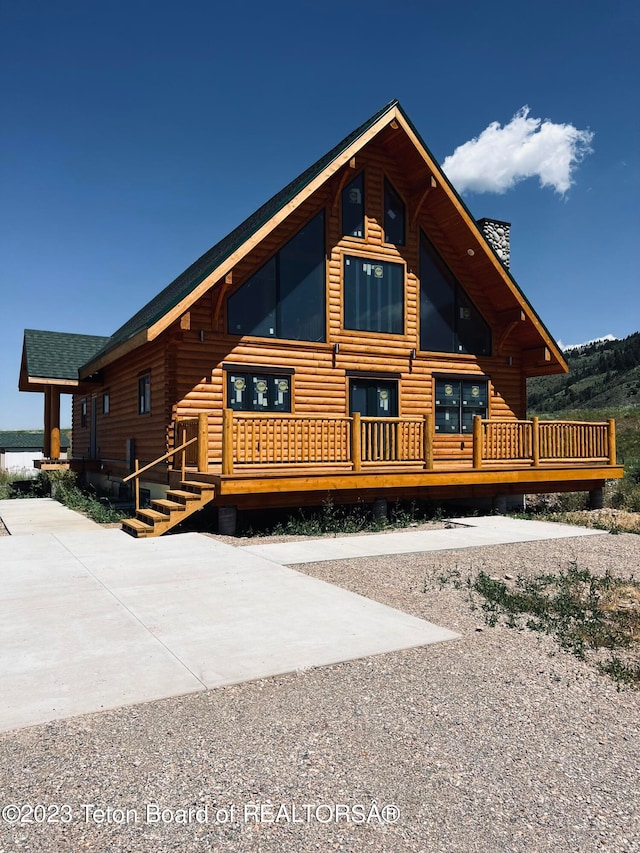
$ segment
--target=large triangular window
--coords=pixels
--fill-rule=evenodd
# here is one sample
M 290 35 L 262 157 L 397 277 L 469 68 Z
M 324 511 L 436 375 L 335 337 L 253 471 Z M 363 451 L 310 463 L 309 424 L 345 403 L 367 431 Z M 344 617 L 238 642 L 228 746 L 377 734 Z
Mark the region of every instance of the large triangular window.
M 426 236 L 421 232 L 420 257 L 420 349 L 427 351 L 487 355 L 491 354 L 491 329 L 455 277 Z
M 288 243 L 234 293 L 228 298 L 227 309 L 228 332 L 232 334 L 314 341 L 325 341 L 325 239 L 324 212 L 321 212 L 303 227 Z

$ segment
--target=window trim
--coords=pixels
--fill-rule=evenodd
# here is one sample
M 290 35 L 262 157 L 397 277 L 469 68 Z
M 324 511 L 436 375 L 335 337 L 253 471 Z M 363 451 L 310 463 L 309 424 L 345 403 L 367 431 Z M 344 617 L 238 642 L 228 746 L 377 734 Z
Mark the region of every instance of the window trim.
M 407 204 L 405 200 L 394 184 L 385 172 L 383 184 L 383 216 L 382 220 L 383 242 L 386 245 L 401 247 L 406 247 L 408 242 L 407 235 Z M 387 194 L 387 186 L 395 196 L 399 199 L 402 204 L 402 216 L 403 220 L 402 225 L 402 242 L 395 242 L 387 240 L 387 230 L 386 226 L 387 220 L 387 206 L 385 202 Z
M 138 376 L 138 414 L 142 415 L 151 414 L 151 371 L 145 371 Z M 143 394 L 143 383 L 147 390 Z
M 408 266 L 405 258 L 391 258 L 387 255 L 376 253 L 364 253 L 360 251 L 354 251 L 348 246 L 340 250 L 340 270 L 341 284 L 340 288 L 341 300 L 341 333 L 348 335 L 360 335 L 398 339 L 407 336 L 407 272 Z M 345 261 L 347 257 L 372 263 L 384 263 L 402 267 L 403 272 L 402 281 L 402 332 L 386 332 L 361 329 L 353 329 L 345 325 L 346 294 L 345 287 Z
M 366 200 L 367 196 L 366 179 L 367 170 L 363 168 L 353 176 L 351 180 L 347 181 L 340 192 L 340 226 L 341 240 L 352 240 L 356 241 L 360 244 L 367 241 L 368 226 L 366 212 Z M 353 182 L 362 177 L 362 226 L 363 234 L 361 237 L 351 234 L 346 234 L 344 224 L 344 194 Z
M 254 266 L 249 274 L 245 276 L 239 284 L 227 293 L 224 299 L 225 314 L 224 324 L 225 334 L 230 337 L 249 340 L 289 342 L 299 345 L 307 345 L 316 346 L 326 344 L 329 336 L 329 272 L 330 252 L 328 246 L 329 215 L 325 205 L 313 213 L 293 234 L 283 240 L 277 249 L 270 254 L 265 260 Z M 230 329 L 229 304 L 236 294 L 270 263 L 274 261 L 275 269 L 275 323 L 277 332 L 280 321 L 279 297 L 280 293 L 280 253 L 315 219 L 322 216 L 323 221 L 323 286 L 322 291 L 323 311 L 322 340 L 313 340 L 282 337 L 277 334 L 271 335 L 261 335 L 253 333 L 245 333 Z
M 237 412 L 253 414 L 262 412 L 266 414 L 279 415 L 294 414 L 295 369 L 264 367 L 259 365 L 245 364 L 234 365 L 225 363 L 223 367 L 224 371 L 224 408 Z M 229 386 L 231 373 L 242 374 L 251 377 L 261 375 L 275 379 L 289 377 L 289 406 L 288 410 L 268 408 L 257 410 L 253 408 L 233 408 L 229 400 Z
M 436 415 L 438 408 L 436 401 L 437 399 L 437 383 L 448 380 L 452 382 L 457 382 L 486 383 L 486 398 L 485 419 L 490 419 L 491 415 L 492 384 L 490 375 L 485 374 L 463 373 L 432 373 L 432 390 L 434 426 L 434 434 L 437 436 L 459 436 L 463 437 L 472 435 L 472 431 L 465 431 L 461 429 L 456 432 L 442 432 L 438 431 L 436 421 Z M 459 426 L 462 426 L 462 419 L 463 403 L 461 398 L 458 406 Z

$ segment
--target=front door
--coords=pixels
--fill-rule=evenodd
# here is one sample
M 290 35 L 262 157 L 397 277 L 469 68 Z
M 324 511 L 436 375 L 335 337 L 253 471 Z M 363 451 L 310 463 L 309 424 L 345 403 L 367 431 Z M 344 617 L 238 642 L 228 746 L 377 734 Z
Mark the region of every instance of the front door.
M 386 423 L 384 419 L 396 418 L 398 413 L 398 385 L 397 381 L 352 378 L 350 382 L 350 413 L 359 412 L 363 419 L 361 423 L 361 446 L 362 460 L 366 462 L 395 461 L 397 449 L 396 437 L 394 431 L 396 424 Z
M 350 382 L 350 413 L 359 412 L 362 417 L 382 418 L 389 417 L 397 417 L 398 409 L 398 385 L 397 381 L 352 378 Z

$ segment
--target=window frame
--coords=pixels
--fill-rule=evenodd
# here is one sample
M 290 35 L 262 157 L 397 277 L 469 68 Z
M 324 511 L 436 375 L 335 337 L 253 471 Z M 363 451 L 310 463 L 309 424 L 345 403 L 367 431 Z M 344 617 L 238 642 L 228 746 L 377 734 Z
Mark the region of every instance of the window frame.
M 341 314 L 342 332 L 346 334 L 356 333 L 360 335 L 384 336 L 393 338 L 406 337 L 407 312 L 406 308 L 407 288 L 407 263 L 403 258 L 391 259 L 387 256 L 382 256 L 374 254 L 365 254 L 354 252 L 348 247 L 340 253 L 341 265 L 341 287 L 342 309 Z M 347 325 L 347 300 L 346 277 L 345 272 L 347 259 L 369 264 L 373 266 L 383 264 L 401 269 L 401 305 L 402 315 L 400 331 L 386 331 L 362 328 L 355 328 Z
M 407 245 L 407 206 L 402 196 L 397 190 L 386 174 L 384 175 L 383 196 L 383 244 L 403 247 Z M 387 238 L 388 228 L 387 229 L 388 213 L 388 209 L 387 198 L 394 195 L 401 204 L 402 224 L 402 242 L 394 241 Z
M 439 354 L 452 354 L 458 357 L 473 358 L 484 358 L 491 357 L 494 351 L 493 328 L 466 289 L 461 283 L 423 229 L 419 229 L 418 255 L 418 335 L 420 352 Z M 430 255 L 434 266 L 438 269 L 443 281 L 448 285 L 452 295 L 449 331 L 451 335 L 451 349 L 434 349 L 426 346 L 428 333 L 423 327 L 425 322 L 423 299 L 428 298 L 433 305 L 433 300 L 427 296 L 423 283 L 425 279 L 422 260 L 423 251 Z M 486 329 L 488 340 L 488 347 L 486 352 L 473 351 L 461 349 L 461 313 L 467 306 L 475 313 Z
M 342 239 L 366 242 L 367 238 L 366 196 L 366 169 L 361 169 L 343 188 L 341 192 L 340 218 L 340 228 Z M 362 211 L 362 235 L 347 234 L 345 227 L 345 195 L 356 181 L 361 181 L 362 185 L 361 190 L 362 195 L 360 204 Z
M 250 365 L 222 365 L 225 372 L 224 387 L 225 407 L 238 412 L 280 414 L 289 414 L 293 413 L 294 387 L 294 369 L 265 367 Z M 268 406 L 259 406 L 253 403 L 249 405 L 235 405 L 231 398 L 231 383 L 240 378 L 244 378 L 246 383 L 240 391 L 247 390 L 261 378 L 267 378 Z M 270 399 L 271 395 L 281 381 L 288 381 L 286 406 L 274 406 Z
M 227 295 L 225 300 L 226 320 L 226 334 L 233 337 L 252 339 L 290 341 L 303 345 L 314 345 L 326 343 L 328 334 L 328 271 L 327 230 L 328 216 L 324 207 L 315 213 L 273 253 L 247 276 L 237 288 Z M 280 256 L 307 227 L 318 218 L 322 218 L 322 278 L 321 297 L 322 301 L 321 316 L 321 335 L 319 339 L 305 338 L 290 338 L 279 334 L 282 321 L 283 281 Z M 246 285 L 266 271 L 270 264 L 274 266 L 273 291 L 274 295 L 273 308 L 274 334 L 260 334 L 253 332 L 244 332 L 231 328 L 230 304 Z
M 433 374 L 433 395 L 434 429 L 435 435 L 471 436 L 473 431 L 473 418 L 469 427 L 464 424 L 465 419 L 463 413 L 471 411 L 475 414 L 480 414 L 483 419 L 490 419 L 491 397 L 491 378 L 485 374 Z M 466 406 L 464 385 L 477 386 L 485 385 L 486 391 L 486 404 L 482 406 Z M 438 386 L 441 382 L 444 385 L 450 384 L 459 386 L 458 395 L 459 401 L 454 405 L 447 406 L 439 401 Z M 457 423 L 458 429 L 444 430 L 439 427 L 438 412 L 450 412 L 455 408 L 456 410 Z
M 146 371 L 138 376 L 138 415 L 151 414 L 151 371 Z

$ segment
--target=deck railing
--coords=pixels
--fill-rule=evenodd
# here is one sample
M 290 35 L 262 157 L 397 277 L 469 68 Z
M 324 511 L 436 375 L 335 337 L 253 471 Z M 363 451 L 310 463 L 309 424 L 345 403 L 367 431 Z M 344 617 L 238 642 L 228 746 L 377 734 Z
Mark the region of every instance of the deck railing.
M 473 468 L 481 468 L 485 462 L 493 463 L 502 462 L 527 463 L 537 467 L 542 463 L 563 462 L 587 462 L 616 465 L 615 421 L 611 419 L 605 422 L 540 421 L 536 417 L 526 421 L 502 420 L 486 420 L 476 416 L 474 420 L 473 445 Z
M 341 416 L 332 417 L 290 414 L 237 412 L 226 409 L 223 415 L 222 474 L 232 474 L 237 466 L 272 465 L 284 465 L 345 466 L 359 472 L 364 465 L 406 462 L 422 463 L 426 467 L 433 467 L 431 415 L 420 418 L 364 418 L 355 412 L 351 417 Z

